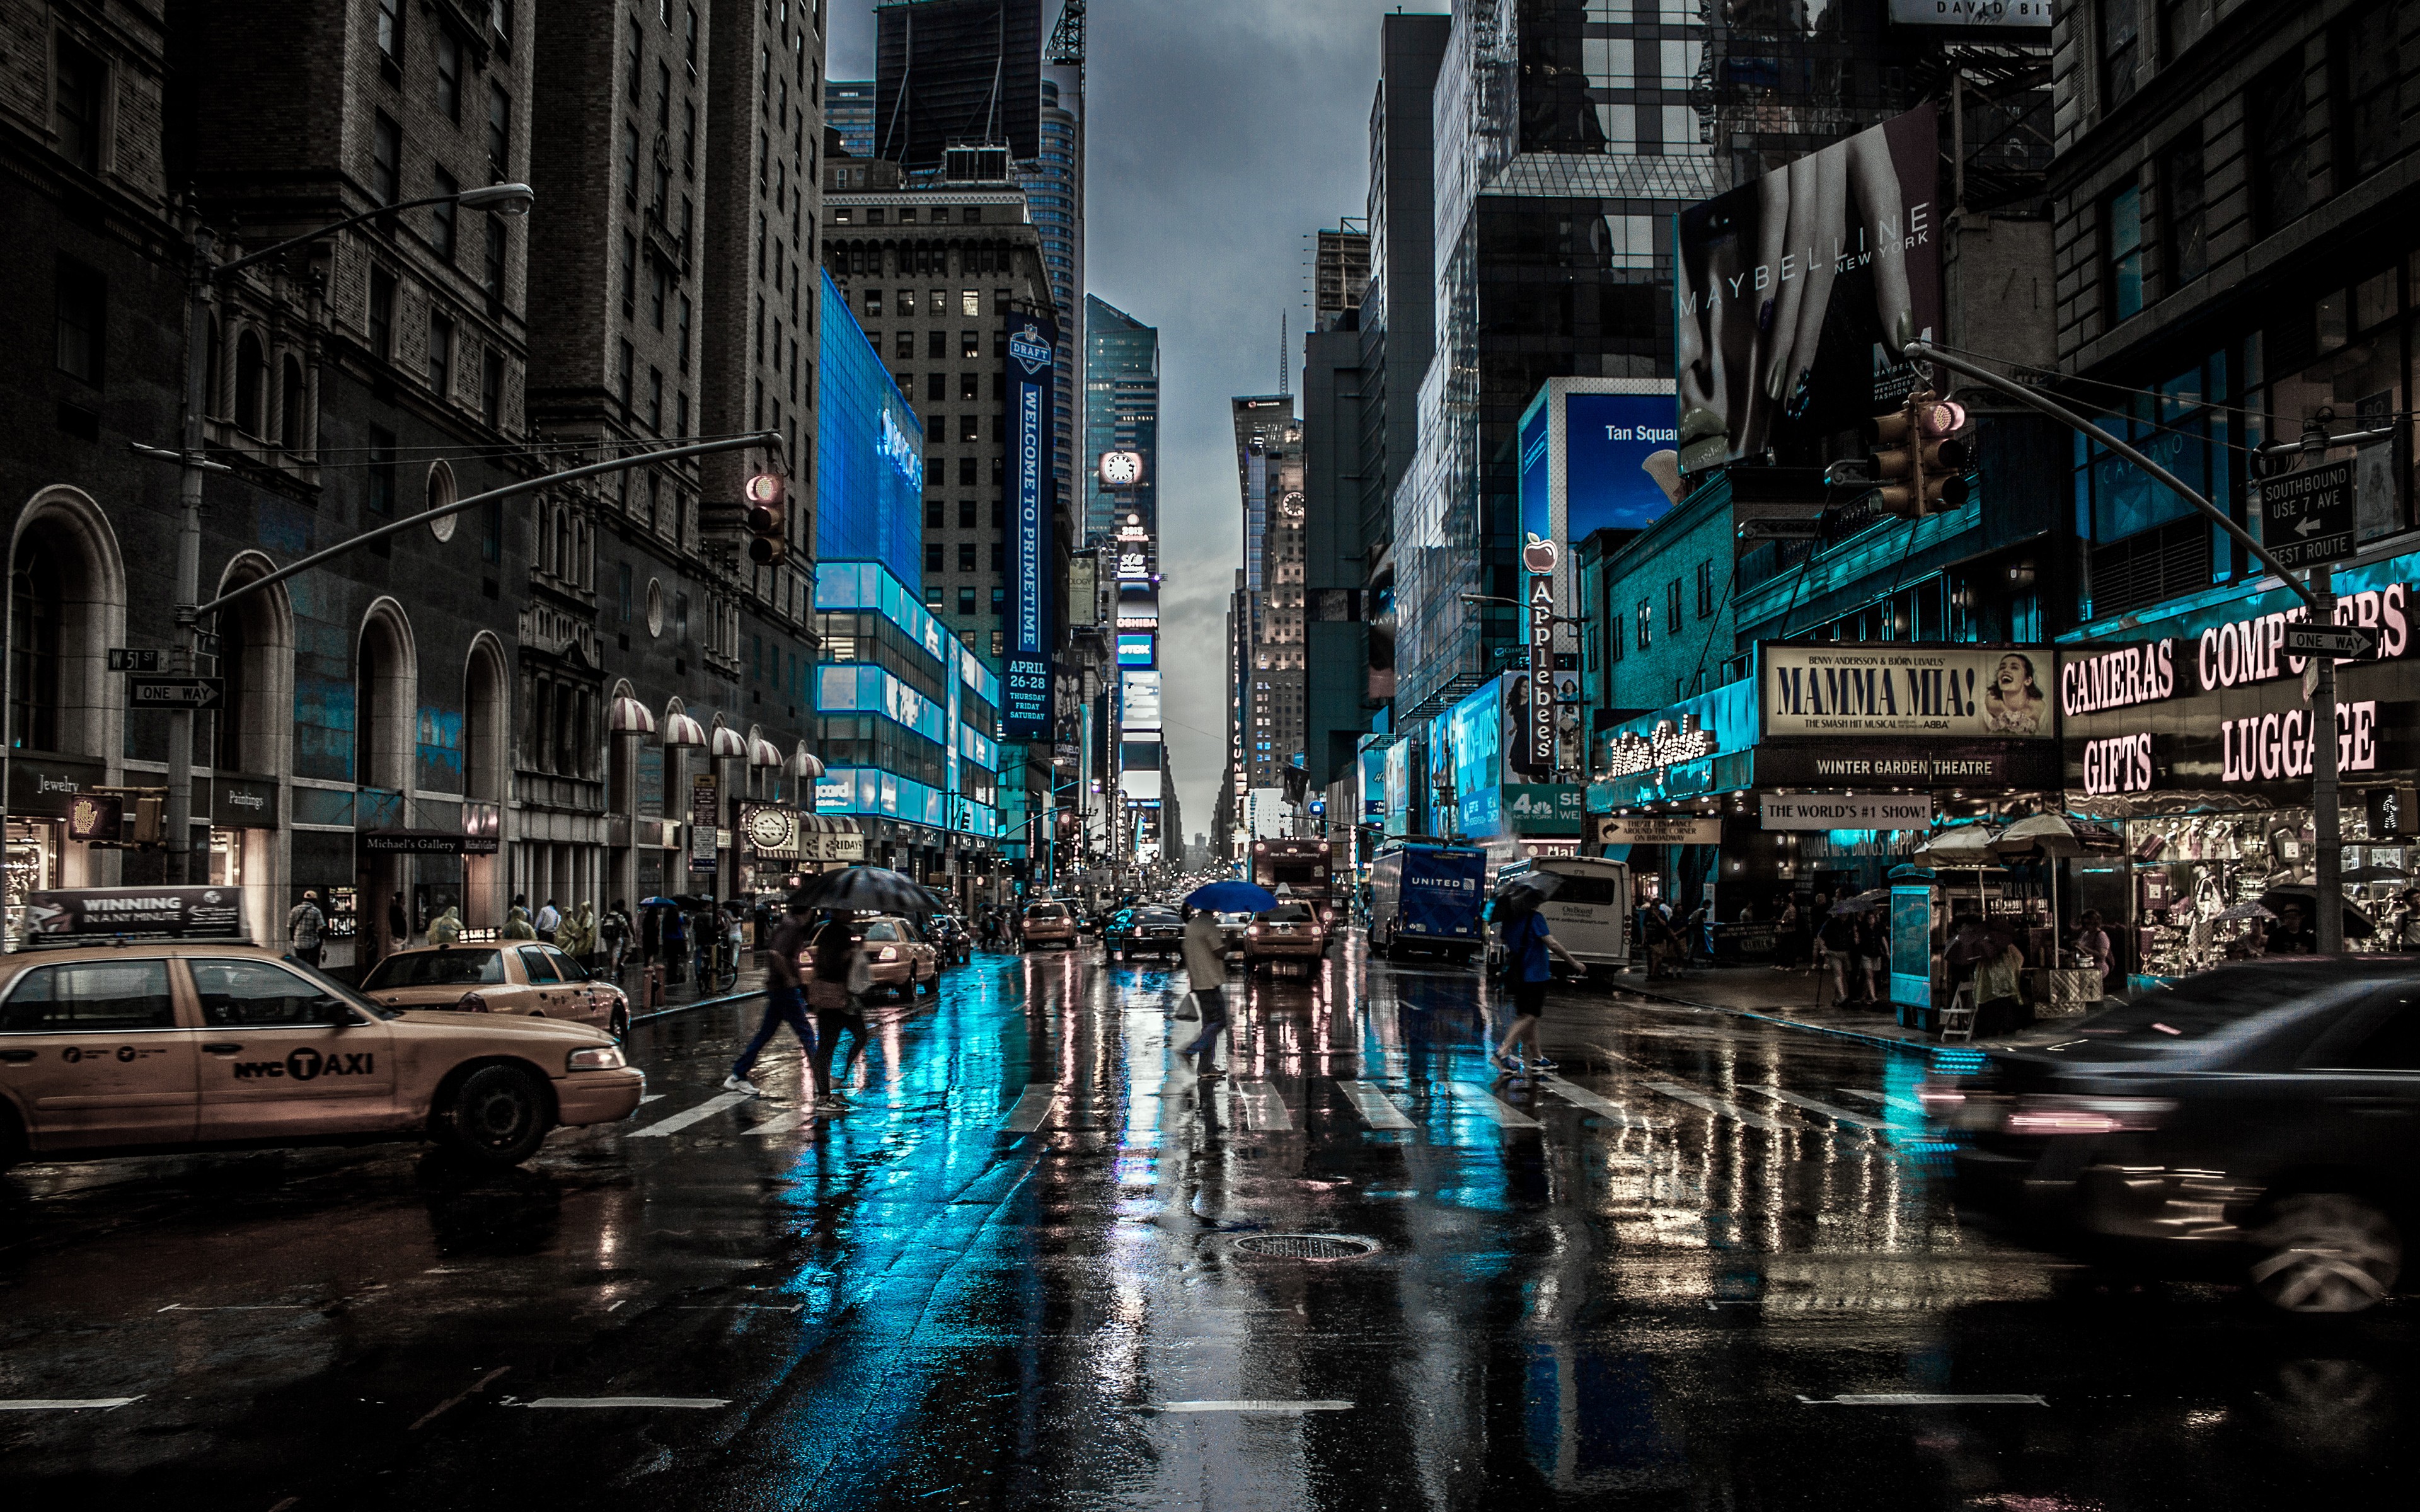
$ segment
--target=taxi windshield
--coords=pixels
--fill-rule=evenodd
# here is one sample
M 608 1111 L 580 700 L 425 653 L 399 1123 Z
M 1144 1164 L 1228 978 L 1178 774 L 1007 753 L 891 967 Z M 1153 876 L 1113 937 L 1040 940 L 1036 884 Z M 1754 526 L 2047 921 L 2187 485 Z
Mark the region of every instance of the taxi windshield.
M 363 995 L 359 990 L 328 975 L 318 967 L 289 954 L 282 958 L 282 964 L 303 974 L 334 996 L 380 1020 L 388 1020 L 396 1017 L 396 1011 L 384 1007 Z
M 391 989 L 502 984 L 505 981 L 501 950 L 494 949 L 447 948 L 391 955 L 378 964 L 364 982 L 364 991 L 374 992 Z

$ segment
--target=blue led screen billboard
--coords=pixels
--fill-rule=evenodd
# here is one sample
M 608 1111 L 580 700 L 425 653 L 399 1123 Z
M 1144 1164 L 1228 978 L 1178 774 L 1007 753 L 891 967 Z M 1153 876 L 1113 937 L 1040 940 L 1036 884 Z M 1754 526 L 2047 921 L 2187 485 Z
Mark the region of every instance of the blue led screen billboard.
M 815 554 L 819 561 L 860 560 L 878 562 L 914 594 L 922 593 L 923 439 L 921 424 L 828 273 L 820 279 L 815 473 Z
M 1566 544 L 1575 544 L 1601 528 L 1643 529 L 1672 507 L 1662 488 L 1640 466 L 1651 452 L 1675 448 L 1677 435 L 1669 394 L 1566 393 L 1565 499 Z M 1525 527 L 1528 512 L 1528 487 L 1525 469 L 1522 494 Z
M 1051 733 L 1054 624 L 1051 524 L 1055 505 L 1052 447 L 1056 326 L 1046 314 L 1015 316 L 1005 357 L 1009 418 L 1010 549 L 1003 718 L 1004 734 L 1011 740 L 1047 739 Z
M 1150 668 L 1156 665 L 1156 635 L 1151 632 L 1120 632 L 1117 637 L 1117 663 L 1122 668 Z

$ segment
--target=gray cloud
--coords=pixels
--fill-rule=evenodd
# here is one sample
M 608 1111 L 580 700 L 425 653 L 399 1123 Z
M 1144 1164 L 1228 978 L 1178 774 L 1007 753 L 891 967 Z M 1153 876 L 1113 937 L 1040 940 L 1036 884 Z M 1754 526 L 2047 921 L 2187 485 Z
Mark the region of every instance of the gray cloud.
M 1378 62 L 1380 15 L 1404 7 L 1364 0 L 1100 0 L 1088 11 L 1087 277 L 1090 290 L 1162 332 L 1161 473 L 1163 652 L 1171 749 L 1187 831 L 1207 831 L 1225 759 L 1224 618 L 1234 569 L 1241 563 L 1241 510 L 1227 399 L 1272 391 L 1279 378 L 1279 316 L 1290 311 L 1289 385 L 1298 384 L 1306 283 L 1304 234 L 1364 210 L 1368 124 Z M 828 52 L 830 77 L 871 77 L 874 30 L 871 7 L 834 6 Z

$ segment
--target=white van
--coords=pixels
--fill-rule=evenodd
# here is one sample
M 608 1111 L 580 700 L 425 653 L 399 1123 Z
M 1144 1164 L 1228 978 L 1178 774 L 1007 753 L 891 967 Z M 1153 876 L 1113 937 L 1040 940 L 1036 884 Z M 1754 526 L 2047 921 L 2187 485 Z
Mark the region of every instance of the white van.
M 1630 963 L 1632 930 L 1632 888 L 1629 870 L 1625 862 L 1598 857 L 1558 856 L 1509 862 L 1498 874 L 1497 883 L 1531 872 L 1553 873 L 1562 879 L 1555 893 L 1538 909 L 1556 939 L 1593 975 L 1617 973 Z

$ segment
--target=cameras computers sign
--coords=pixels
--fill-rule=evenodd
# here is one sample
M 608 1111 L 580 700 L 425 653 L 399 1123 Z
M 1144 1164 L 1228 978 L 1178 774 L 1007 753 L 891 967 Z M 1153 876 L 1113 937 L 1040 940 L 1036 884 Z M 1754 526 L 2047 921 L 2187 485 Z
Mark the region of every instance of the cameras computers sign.
M 1013 517 L 1009 646 L 1003 671 L 1003 730 L 1009 740 L 1045 739 L 1050 733 L 1053 709 L 1049 583 L 1052 471 L 1053 351 L 1056 329 L 1043 316 L 1022 316 L 1009 341 L 1006 363 L 1010 397 Z

